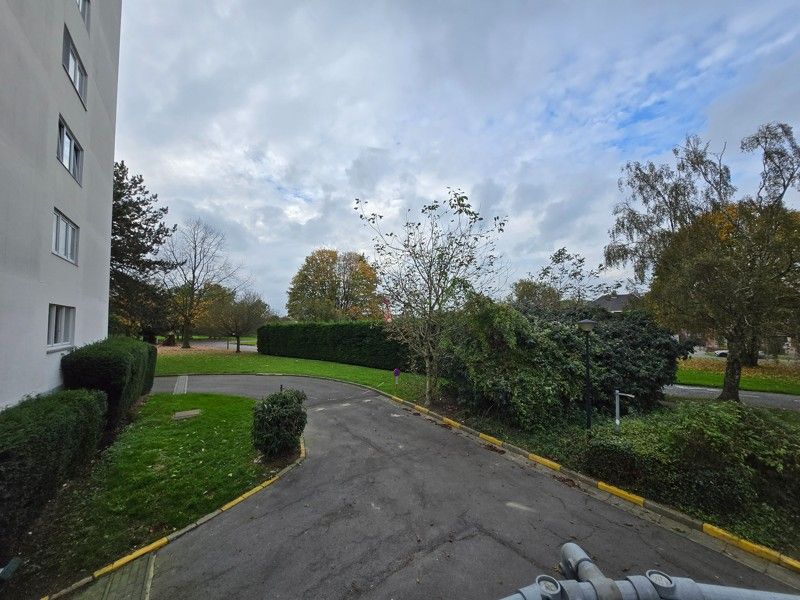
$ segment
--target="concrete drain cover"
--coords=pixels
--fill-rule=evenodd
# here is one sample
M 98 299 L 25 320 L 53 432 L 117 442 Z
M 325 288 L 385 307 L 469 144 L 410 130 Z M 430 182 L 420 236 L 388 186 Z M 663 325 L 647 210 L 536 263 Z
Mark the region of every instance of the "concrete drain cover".
M 194 410 L 181 411 L 174 413 L 172 419 L 177 421 L 178 420 L 183 420 L 195 417 L 201 413 L 200 409 L 192 409 Z

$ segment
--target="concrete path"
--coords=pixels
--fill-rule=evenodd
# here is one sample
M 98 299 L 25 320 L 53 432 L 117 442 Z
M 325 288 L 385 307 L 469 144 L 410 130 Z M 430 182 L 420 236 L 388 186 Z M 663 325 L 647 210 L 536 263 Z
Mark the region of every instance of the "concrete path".
M 561 543 L 574 540 L 590 553 L 609 576 L 619 578 L 653 568 L 705 582 L 782 591 L 792 591 L 770 577 L 636 514 L 632 505 L 609 503 L 533 466 L 492 451 L 468 438 L 413 414 L 370 391 L 350 385 L 306 378 L 245 376 L 191 376 L 187 392 L 216 392 L 261 397 L 283 386 L 301 388 L 308 394 L 307 459 L 279 482 L 157 551 L 150 599 L 171 600 L 199 598 L 398 598 L 500 598 L 531 582 L 538 573 L 553 573 Z M 173 392 L 177 378 L 157 378 L 154 391 Z
M 208 348 L 218 350 L 228 350 L 235 353 L 236 346 L 235 339 L 228 342 L 224 340 L 204 340 L 202 341 L 193 341 L 191 345 L 195 348 Z M 257 347 L 254 345 L 250 345 L 240 344 L 240 348 L 241 352 L 253 353 L 257 352 Z
M 754 406 L 785 409 L 792 410 L 800 410 L 800 396 L 786 394 L 763 392 L 740 391 L 740 398 L 742 402 Z M 721 390 L 718 388 L 713 388 L 683 385 L 673 385 L 664 387 L 664 391 L 668 396 L 673 396 L 689 398 L 705 398 L 714 399 L 718 397 Z

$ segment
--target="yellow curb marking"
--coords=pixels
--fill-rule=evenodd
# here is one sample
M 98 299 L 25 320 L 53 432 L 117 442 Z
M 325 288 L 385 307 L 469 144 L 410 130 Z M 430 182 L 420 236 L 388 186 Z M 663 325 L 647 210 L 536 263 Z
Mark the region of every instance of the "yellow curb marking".
M 532 453 L 528 454 L 528 459 L 539 464 L 556 471 L 561 471 L 561 465 L 555 462 L 548 459 Z
M 503 445 L 502 441 L 498 439 L 483 433 L 479 433 L 479 438 L 492 444 L 499 447 Z
M 426 408 L 422 406 L 415 404 L 414 403 L 413 407 L 415 410 L 421 413 L 426 414 L 430 412 L 429 409 Z
M 741 549 L 770 561 L 784 566 L 795 571 L 800 572 L 800 561 L 793 559 L 765 546 L 751 542 L 745 539 L 739 537 L 723 529 L 707 523 L 703 523 L 703 531 L 707 534 L 727 542 Z
M 797 560 L 782 554 L 780 556 L 780 564 L 783 566 L 798 572 L 800 572 L 800 561 Z
M 606 482 L 598 481 L 597 485 L 598 489 L 609 492 L 611 494 L 643 507 L 644 505 L 644 498 L 635 494 L 626 491 L 620 488 L 604 483 Z
M 92 576 L 96 579 L 110 572 L 115 570 L 136 559 L 152 551 L 160 548 L 169 543 L 168 537 L 162 537 L 154 542 L 135 551 L 94 572 Z
M 456 429 L 462 428 L 462 424 L 446 417 L 443 417 L 441 422 L 452 427 Z

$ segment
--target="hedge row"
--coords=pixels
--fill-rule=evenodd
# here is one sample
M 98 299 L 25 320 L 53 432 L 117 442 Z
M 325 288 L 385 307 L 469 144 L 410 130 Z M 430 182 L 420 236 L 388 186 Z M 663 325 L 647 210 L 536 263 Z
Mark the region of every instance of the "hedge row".
M 405 368 L 408 364 L 408 353 L 400 343 L 389 339 L 381 322 L 354 321 L 352 322 L 318 323 L 286 323 L 267 324 L 258 329 L 257 347 L 260 354 L 322 360 L 384 369 Z
M 797 520 L 800 503 L 800 430 L 770 412 L 731 402 L 687 402 L 680 402 L 674 410 L 661 410 L 640 418 L 623 419 L 619 435 L 608 425 L 596 428 L 581 460 L 583 470 L 596 477 L 722 524 L 729 515 L 755 507 L 792 510 Z
M 0 509 L 0 559 L 7 558 L 10 547 L 43 506 L 66 480 L 80 471 L 92 459 L 104 429 L 106 408 L 106 395 L 100 390 L 70 390 L 27 398 L 18 404 L 0 412 Z
M 152 387 L 156 364 L 156 350 L 155 346 L 130 338 L 114 337 L 82 347 L 63 357 L 61 364 L 63 384 L 66 389 L 77 389 L 81 388 L 101 390 L 106 393 L 108 402 L 107 425 L 109 429 L 115 429 L 125 418 L 130 408 L 137 399 L 149 392 Z

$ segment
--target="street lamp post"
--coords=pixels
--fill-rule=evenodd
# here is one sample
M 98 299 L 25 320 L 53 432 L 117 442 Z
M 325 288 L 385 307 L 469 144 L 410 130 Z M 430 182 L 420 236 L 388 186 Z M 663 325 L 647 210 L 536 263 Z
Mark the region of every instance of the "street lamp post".
M 596 321 L 589 319 L 585 319 L 578 322 L 579 329 L 585 333 L 585 379 L 584 400 L 586 416 L 586 426 L 587 430 L 591 430 L 591 411 L 592 407 L 591 398 L 590 360 L 589 341 L 589 334 L 594 328 Z

